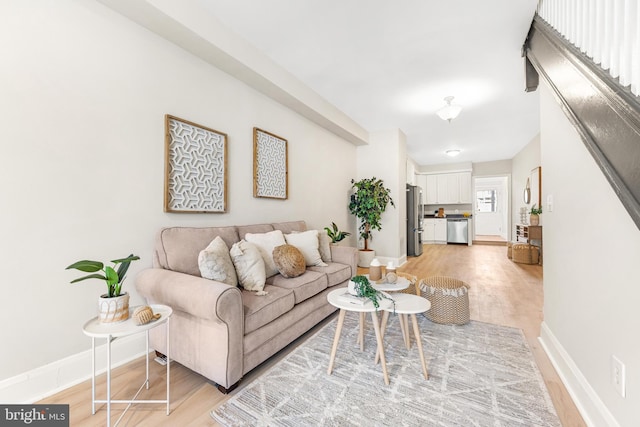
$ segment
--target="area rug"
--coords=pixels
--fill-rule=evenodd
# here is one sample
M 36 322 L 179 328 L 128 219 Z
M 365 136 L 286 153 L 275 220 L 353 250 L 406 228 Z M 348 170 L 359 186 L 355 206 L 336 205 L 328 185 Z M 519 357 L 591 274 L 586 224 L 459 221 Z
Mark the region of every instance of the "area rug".
M 336 325 L 334 319 L 265 373 L 240 389 L 226 402 L 211 412 L 213 419 L 224 426 L 490 426 L 561 426 L 554 408 L 521 330 L 474 321 L 464 326 L 439 325 L 431 322 L 423 316 L 418 316 L 430 380 L 423 378 L 417 346 L 405 349 L 396 315 L 390 317 L 384 341 L 390 385 L 384 384 L 380 363 L 374 366 L 375 336 L 369 319 L 364 353 L 356 343 L 358 328 L 357 313 L 347 313 L 332 375 L 326 374 Z

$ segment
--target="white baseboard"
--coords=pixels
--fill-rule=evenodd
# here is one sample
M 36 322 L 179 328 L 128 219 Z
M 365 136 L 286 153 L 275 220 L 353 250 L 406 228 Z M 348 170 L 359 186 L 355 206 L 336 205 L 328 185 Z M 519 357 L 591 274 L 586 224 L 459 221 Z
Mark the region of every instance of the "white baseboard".
M 593 389 L 572 359 L 553 334 L 544 321 L 541 326 L 541 331 L 539 340 L 561 380 L 564 384 L 576 405 L 586 424 L 590 427 L 606 426 L 615 427 L 620 427 L 620 425 Z
M 31 404 L 91 378 L 92 361 L 91 349 L 40 367 L 0 382 L 0 401 L 4 404 Z M 145 354 L 146 346 L 144 333 L 117 339 L 112 342 L 112 367 L 125 364 Z M 96 373 L 106 372 L 106 344 L 96 345 Z M 97 344 L 104 340 L 98 340 Z

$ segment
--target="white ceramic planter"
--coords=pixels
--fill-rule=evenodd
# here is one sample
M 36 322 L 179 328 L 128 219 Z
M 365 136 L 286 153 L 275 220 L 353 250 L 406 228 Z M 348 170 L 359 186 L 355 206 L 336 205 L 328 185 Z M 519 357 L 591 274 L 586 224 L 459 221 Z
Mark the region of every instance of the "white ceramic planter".
M 129 294 L 125 293 L 120 296 L 109 298 L 103 295 L 99 298 L 98 305 L 99 321 L 102 323 L 113 323 L 123 321 L 129 319 Z
M 359 250 L 359 258 L 358 265 L 359 267 L 368 268 L 375 257 L 375 251 L 373 250 Z

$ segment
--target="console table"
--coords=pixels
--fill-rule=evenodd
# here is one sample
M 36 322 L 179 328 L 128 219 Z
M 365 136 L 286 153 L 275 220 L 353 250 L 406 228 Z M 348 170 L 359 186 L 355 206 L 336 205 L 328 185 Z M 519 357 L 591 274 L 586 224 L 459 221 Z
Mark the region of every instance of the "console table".
M 516 241 L 519 242 L 529 243 L 530 244 L 538 247 L 539 251 L 539 264 L 542 265 L 543 261 L 543 249 L 542 230 L 542 226 L 537 226 L 521 224 L 516 224 Z

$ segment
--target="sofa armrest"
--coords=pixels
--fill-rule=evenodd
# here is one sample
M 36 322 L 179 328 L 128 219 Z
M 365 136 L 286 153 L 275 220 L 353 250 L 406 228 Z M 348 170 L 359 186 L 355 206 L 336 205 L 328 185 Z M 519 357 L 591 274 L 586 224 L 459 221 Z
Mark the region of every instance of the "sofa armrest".
M 137 291 L 151 303 L 165 304 L 176 310 L 182 311 L 198 318 L 208 319 L 224 323 L 237 322 L 243 326 L 244 320 L 243 306 L 240 289 L 220 282 L 186 274 L 158 268 L 151 268 L 142 271 L 136 276 L 135 283 Z
M 358 249 L 354 247 L 334 245 L 331 245 L 331 251 L 332 261 L 338 263 L 349 265 L 351 268 L 351 277 L 357 275 Z

